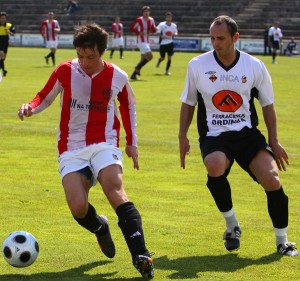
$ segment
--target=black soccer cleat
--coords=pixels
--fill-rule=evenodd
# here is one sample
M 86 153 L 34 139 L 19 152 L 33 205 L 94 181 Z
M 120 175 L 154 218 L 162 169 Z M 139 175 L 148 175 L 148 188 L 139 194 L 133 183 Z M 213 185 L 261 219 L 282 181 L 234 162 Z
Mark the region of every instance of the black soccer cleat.
M 134 267 L 140 272 L 144 279 L 145 278 L 150 279 L 154 278 L 154 268 L 152 258 L 147 256 L 142 255 L 138 255 L 134 260 Z
M 240 237 L 242 232 L 240 227 L 239 226 L 235 226 L 230 232 L 225 231 L 223 238 L 223 240 L 225 240 L 224 244 L 227 250 L 231 252 L 231 251 L 238 250 L 240 247 Z
M 282 254 L 280 255 L 291 256 L 298 256 L 299 254 L 297 248 L 295 247 L 296 243 L 292 242 L 287 242 L 283 244 L 279 244 L 277 247 L 277 253 Z
M 6 76 L 8 71 L 7 70 L 3 70 L 3 77 L 5 77 Z
M 107 229 L 107 233 L 104 235 L 96 234 L 97 240 L 101 250 L 105 256 L 109 258 L 113 258 L 115 255 L 115 246 L 111 236 L 108 221 L 107 219 L 104 215 L 100 215 L 101 221 L 105 221 L 107 225 L 106 224 Z

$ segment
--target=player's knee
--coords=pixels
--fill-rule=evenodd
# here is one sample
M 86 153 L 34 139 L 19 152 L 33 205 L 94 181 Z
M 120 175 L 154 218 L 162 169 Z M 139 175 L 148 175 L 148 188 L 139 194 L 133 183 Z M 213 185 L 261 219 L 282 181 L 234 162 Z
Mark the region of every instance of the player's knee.
M 209 176 L 213 177 L 217 177 L 221 176 L 225 173 L 226 167 L 226 159 L 224 162 L 224 159 L 212 157 L 206 157 L 204 163 L 205 165 Z
M 85 217 L 86 214 L 88 209 L 88 202 L 85 200 L 71 200 L 73 201 L 68 201 L 69 208 L 71 212 L 74 217 L 81 218 Z

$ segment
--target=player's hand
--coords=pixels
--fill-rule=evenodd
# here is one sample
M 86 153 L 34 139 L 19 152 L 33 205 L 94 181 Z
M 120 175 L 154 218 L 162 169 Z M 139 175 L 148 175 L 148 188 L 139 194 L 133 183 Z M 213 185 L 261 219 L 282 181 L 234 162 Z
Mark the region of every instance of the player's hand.
M 288 155 L 284 148 L 280 143 L 272 144 L 270 142 L 271 149 L 272 147 L 273 154 L 279 170 L 282 171 L 286 171 L 286 167 L 285 164 L 289 165 L 288 156 Z
M 24 120 L 24 116 L 29 117 L 33 114 L 33 112 L 32 107 L 28 104 L 22 104 L 22 105 L 18 111 L 18 115 L 19 119 L 23 121 Z
M 138 155 L 138 151 L 137 147 L 128 145 L 126 145 L 125 151 L 128 157 L 131 157 L 133 161 L 134 167 L 133 165 L 134 169 L 140 170 L 139 169 Z
M 187 137 L 179 137 L 179 144 L 180 156 L 180 160 L 181 166 L 184 170 L 185 168 L 185 159 L 186 155 L 190 153 L 190 146 L 189 141 Z

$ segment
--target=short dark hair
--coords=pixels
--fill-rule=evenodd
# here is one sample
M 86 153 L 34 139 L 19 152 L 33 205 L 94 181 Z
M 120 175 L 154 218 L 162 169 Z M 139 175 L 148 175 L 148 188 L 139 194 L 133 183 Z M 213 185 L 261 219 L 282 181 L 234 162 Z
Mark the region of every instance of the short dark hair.
M 165 16 L 173 16 L 172 12 L 168 11 L 165 13 Z
M 0 16 L 3 16 L 7 17 L 7 13 L 5 12 L 0 12 Z
M 236 22 L 230 17 L 225 15 L 223 15 L 216 17 L 212 22 L 210 27 L 212 27 L 214 25 L 220 25 L 224 23 L 227 25 L 228 30 L 232 37 L 233 36 L 238 32 L 238 26 Z
M 150 11 L 151 10 L 150 6 L 143 6 L 142 9 L 142 11 L 149 10 Z
M 73 46 L 76 48 L 89 49 L 93 49 L 97 48 L 100 54 L 103 54 L 107 47 L 108 36 L 109 36 L 107 32 L 101 27 L 95 23 L 89 23 L 87 24 L 81 25 L 76 27 L 73 39 Z

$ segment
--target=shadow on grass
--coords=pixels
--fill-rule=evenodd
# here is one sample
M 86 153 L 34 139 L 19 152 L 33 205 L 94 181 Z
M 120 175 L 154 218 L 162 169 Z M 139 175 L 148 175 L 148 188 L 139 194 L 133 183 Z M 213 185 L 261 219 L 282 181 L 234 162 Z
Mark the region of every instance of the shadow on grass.
M 258 259 L 242 258 L 235 254 L 229 254 L 217 256 L 197 256 L 185 257 L 171 260 L 166 256 L 164 256 L 154 259 L 154 265 L 156 269 L 177 271 L 168 276 L 171 279 L 177 279 L 188 278 L 192 279 L 197 278 L 197 273 L 204 272 L 233 272 L 245 268 L 249 266 L 258 265 L 269 264 L 273 262 L 278 261 L 282 256 L 278 255 L 276 252 L 267 256 L 262 257 Z
M 100 266 L 104 266 L 112 261 L 98 261 L 91 263 L 85 264 L 78 267 L 69 269 L 65 271 L 57 272 L 53 272 L 35 273 L 30 275 L 20 274 L 10 274 L 0 275 L 0 281 L 47 281 L 51 280 L 64 281 L 102 281 L 106 280 L 123 281 L 134 281 L 141 280 L 141 277 L 139 277 L 139 274 L 136 270 L 137 277 L 131 278 L 112 278 L 118 272 L 111 272 L 107 273 L 90 275 L 86 272 L 96 267 Z

